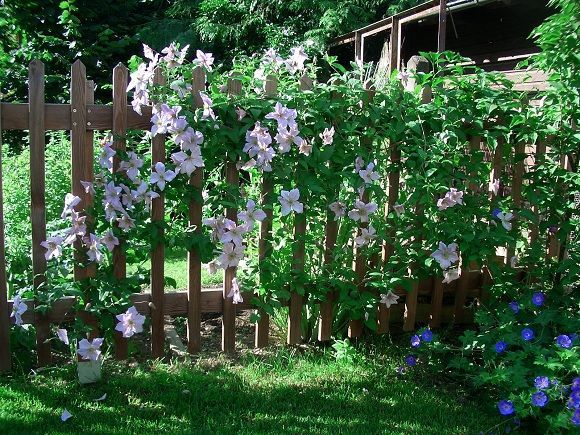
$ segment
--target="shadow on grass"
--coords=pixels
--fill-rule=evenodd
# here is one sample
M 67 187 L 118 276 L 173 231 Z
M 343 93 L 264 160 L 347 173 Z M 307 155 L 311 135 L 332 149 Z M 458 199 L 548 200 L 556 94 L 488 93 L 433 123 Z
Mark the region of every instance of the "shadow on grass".
M 0 381 L 0 434 L 70 433 L 100 434 L 109 433 L 292 433 L 429 434 L 476 433 L 497 423 L 497 418 L 483 412 L 473 404 L 459 403 L 457 397 L 419 386 L 408 379 L 397 379 L 393 373 L 380 373 L 341 366 L 327 361 L 324 366 L 312 365 L 282 369 L 267 366 L 235 368 L 224 366 L 207 370 L 197 367 L 173 367 L 160 365 L 132 370 L 116 367 L 105 366 L 106 377 L 102 382 L 89 386 L 78 386 L 73 367 L 55 370 L 52 374 L 43 374 L 32 380 L 21 378 Z M 60 421 L 60 414 L 66 407 L 74 416 L 65 423 Z M 94 400 L 106 393 L 108 398 L 100 403 Z

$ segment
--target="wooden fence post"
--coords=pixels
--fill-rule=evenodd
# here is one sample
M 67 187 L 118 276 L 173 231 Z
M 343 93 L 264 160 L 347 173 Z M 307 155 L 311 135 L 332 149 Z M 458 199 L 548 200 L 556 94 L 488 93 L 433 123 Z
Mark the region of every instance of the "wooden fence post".
M 188 302 L 187 335 L 188 343 L 187 348 L 189 353 L 194 353 L 199 351 L 201 347 L 201 261 L 198 247 L 188 250 Z M 203 187 L 203 168 L 196 168 L 189 180 L 189 185 L 199 193 L 198 199 L 194 198 L 190 200 L 188 213 L 189 225 L 195 228 L 194 233 L 199 236 L 202 231 L 202 206 L 201 191 Z M 201 100 L 200 91 L 205 91 L 205 74 L 203 69 L 198 66 L 193 71 L 191 92 L 193 100 L 193 109 L 203 107 L 203 101 Z
M 3 349 L 0 353 L 0 372 L 9 372 L 11 368 L 10 328 L 10 312 L 8 306 L 6 272 L 5 245 L 4 223 L 3 202 L 2 153 L 2 105 L 0 100 L 0 349 Z
M 274 201 L 273 192 L 273 183 L 271 174 L 267 172 L 262 172 L 261 204 L 266 216 L 260 224 L 259 254 L 260 276 L 261 284 L 267 279 L 267 273 L 264 269 L 263 262 L 271 253 L 271 238 L 273 214 L 272 206 Z M 260 320 L 256 323 L 255 338 L 255 348 L 267 347 L 269 339 L 269 315 L 263 310 L 259 310 Z M 271 97 L 275 96 L 277 92 L 277 82 L 275 76 L 268 76 L 265 83 L 265 92 L 266 96 Z
M 162 358 L 164 354 L 164 343 L 165 339 L 164 322 L 164 232 L 162 227 L 164 223 L 164 193 L 160 190 L 159 197 L 152 199 L 151 212 L 151 220 L 154 225 L 159 225 L 157 229 L 157 234 L 160 241 L 155 244 L 152 248 L 151 257 L 151 330 L 152 352 L 153 358 Z M 152 171 L 157 162 L 165 163 L 165 135 L 157 134 L 152 140 L 151 155 L 152 153 Z M 157 67 L 154 72 L 153 84 L 157 85 L 165 85 L 165 80 L 161 68 Z
M 45 138 L 44 87 L 44 64 L 38 60 L 32 60 L 29 65 L 29 127 L 30 149 L 30 169 L 32 256 L 33 284 L 35 295 L 43 291 L 42 287 L 46 279 L 45 275 L 47 266 L 44 248 L 40 245 L 46 238 L 45 193 Z M 46 315 L 37 312 L 35 317 L 36 329 L 36 341 L 38 365 L 42 367 L 51 364 L 51 347 L 48 341 L 50 334 L 50 325 Z
M 233 298 L 228 297 L 232 287 L 232 281 L 236 275 L 236 267 L 229 267 L 224 271 L 223 294 L 222 329 L 222 349 L 224 352 L 231 353 L 235 351 L 235 330 L 236 308 L 233 302 Z M 239 173 L 235 162 L 229 155 L 226 165 L 226 182 L 231 186 L 237 189 L 239 185 Z M 240 95 L 242 91 L 240 80 L 228 79 L 227 86 L 228 95 Z M 237 208 L 228 207 L 226 210 L 226 218 L 231 220 L 237 224 Z
M 118 63 L 113 70 L 113 148 L 117 151 L 126 151 L 127 122 L 127 98 L 128 70 L 123 64 Z M 120 281 L 126 279 L 126 266 L 125 245 L 126 241 L 121 237 L 119 237 L 119 245 L 115 246 L 113 250 L 113 272 L 116 279 Z M 115 358 L 122 361 L 128 357 L 128 340 L 123 337 L 121 331 L 114 331 L 115 351 Z M 115 173 L 119 170 L 120 162 L 118 155 L 114 155 L 112 172 Z
M 294 216 L 294 242 L 292 268 L 294 273 L 299 274 L 304 271 L 305 251 L 305 236 L 307 224 L 306 217 L 307 208 L 305 206 L 303 212 Z M 302 342 L 302 312 L 304 296 L 297 291 L 292 291 L 290 297 L 288 323 L 288 330 L 287 343 L 292 345 Z M 313 82 L 308 76 L 304 75 L 300 78 L 300 89 L 304 91 L 312 88 Z M 299 198 L 304 202 L 304 197 Z

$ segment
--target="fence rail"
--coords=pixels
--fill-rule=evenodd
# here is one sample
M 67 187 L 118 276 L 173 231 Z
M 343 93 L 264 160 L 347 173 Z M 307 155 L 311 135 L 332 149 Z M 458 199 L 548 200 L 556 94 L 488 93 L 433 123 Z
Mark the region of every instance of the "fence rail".
M 71 67 L 71 104 L 47 104 L 44 100 L 44 64 L 35 60 L 29 65 L 29 103 L 0 103 L 0 148 L 2 130 L 29 130 L 30 141 L 32 260 L 36 292 L 42 291 L 46 262 L 40 242 L 46 239 L 45 194 L 45 132 L 52 130 L 70 131 L 72 158 L 71 188 L 73 193 L 82 199 L 77 211 L 86 210 L 92 203 L 93 197 L 84 190 L 80 181 L 93 181 L 93 131 L 110 129 L 114 135 L 113 149 L 126 150 L 125 136 L 128 130 L 150 130 L 151 107 L 143 107 L 141 116 L 127 104 L 128 69 L 121 63 L 113 69 L 113 105 L 96 105 L 93 100 L 94 84 L 87 79 L 84 65 L 78 60 Z M 199 351 L 201 344 L 201 313 L 222 313 L 222 351 L 231 352 L 235 350 L 235 311 L 257 309 L 251 305 L 252 293 L 245 294 L 243 303 L 234 305 L 228 296 L 235 273 L 234 267 L 225 271 L 223 289 L 201 289 L 201 259 L 194 248 L 187 253 L 188 286 L 186 291 L 164 293 L 164 244 L 159 244 L 151 251 L 151 293 L 132 294 L 131 299 L 138 311 L 151 318 L 152 357 L 164 356 L 165 343 L 164 316 L 187 316 L 187 348 L 190 353 Z M 442 284 L 440 279 L 428 279 L 414 284 L 412 292 L 396 291 L 405 301 L 388 309 L 381 305 L 378 314 L 378 333 L 389 332 L 389 323 L 403 320 L 404 330 L 413 330 L 417 322 L 424 322 L 435 328 L 446 322 L 471 322 L 473 313 L 465 308 L 466 299 L 481 296 L 484 284 L 489 282 L 489 276 L 464 264 L 461 278 L 449 284 Z M 35 312 L 33 299 L 26 301 L 29 308 L 23 315 L 23 322 L 36 325 L 38 365 L 51 364 L 50 336 L 52 324 L 74 321 L 75 316 L 82 316 L 93 328 L 91 335 L 97 334 L 99 325 L 83 313 L 74 313 L 75 298 L 69 297 L 57 300 L 45 315 Z M 10 370 L 10 333 L 12 301 L 7 300 L 7 291 L 2 191 L 2 170 L 0 161 L 0 371 Z M 259 260 L 266 258 L 271 251 L 272 211 L 268 205 L 274 203 L 272 179 L 265 173 L 261 189 L 266 218 L 260 228 Z M 302 340 L 301 327 L 304 297 L 293 290 L 288 306 L 288 344 L 296 344 Z M 335 295 L 330 291 L 324 301 L 308 301 L 320 303 L 318 339 L 322 341 L 331 339 Z M 296 215 L 294 226 L 295 249 L 293 255 L 293 270 L 304 268 L 304 236 L 307 226 L 307 215 Z M 335 246 L 338 228 L 333 215 L 329 212 L 325 232 L 325 261 L 329 264 Z M 397 201 L 400 174 L 396 170 L 388 175 L 389 192 L 385 213 L 392 211 Z M 269 316 L 262 312 L 255 331 L 255 347 L 268 345 Z M 202 106 L 198 92 L 206 89 L 203 69 L 197 68 L 193 71 L 192 90 L 194 108 Z M 126 241 L 120 239 L 120 245 L 114 249 L 114 276 L 119 279 L 126 277 L 126 262 L 122 246 Z M 152 164 L 164 161 L 166 156 L 165 137 L 157 134 L 151 142 Z M 192 200 L 189 204 L 188 223 L 201 232 L 202 203 Z M 514 170 L 512 193 L 515 202 L 521 202 L 521 184 L 525 168 L 523 160 Z M 357 256 L 355 269 L 359 290 L 366 291 L 363 278 L 368 265 L 362 256 Z M 164 199 L 162 195 L 152 203 L 151 220 L 160 222 L 164 217 Z M 118 360 L 127 358 L 127 339 L 115 334 L 115 355 Z M 229 161 L 226 166 L 226 181 L 232 185 L 238 186 L 239 173 L 235 162 Z M 83 267 L 76 265 L 74 272 L 75 281 L 95 276 L 95 266 Z M 493 158 L 492 181 L 503 170 L 502 155 L 498 152 Z M 199 168 L 191 176 L 189 184 L 199 189 L 203 184 L 203 170 Z M 363 329 L 362 321 L 350 321 L 349 334 L 352 338 L 360 336 Z M 385 242 L 381 258 L 374 258 L 371 262 L 386 262 L 393 253 L 393 247 Z M 241 82 L 230 80 L 227 87 L 228 94 L 241 93 Z M 390 161 L 395 164 L 402 158 L 396 144 L 391 144 Z M 266 84 L 266 95 L 276 95 L 276 81 L 270 77 Z M 516 153 L 534 154 L 535 149 L 526 149 L 523 144 L 516 147 Z M 235 222 L 238 211 L 229 207 L 225 216 Z M 309 89 L 313 84 L 305 76 L 301 82 L 301 89 Z M 473 137 L 470 142 L 472 148 L 480 148 L 481 137 Z M 154 83 L 163 84 L 162 71 L 156 70 Z M 454 304 L 444 305 L 444 295 L 454 295 Z M 113 171 L 119 169 L 119 160 L 115 157 Z M 545 147 L 538 147 L 537 153 L 545 152 Z

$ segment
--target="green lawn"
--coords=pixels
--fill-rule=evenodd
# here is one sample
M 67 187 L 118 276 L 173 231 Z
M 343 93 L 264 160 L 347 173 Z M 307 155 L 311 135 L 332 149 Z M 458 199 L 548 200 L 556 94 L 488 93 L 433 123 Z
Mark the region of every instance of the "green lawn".
M 174 279 L 176 283 L 176 289 L 181 290 L 187 288 L 187 255 L 186 251 L 176 250 L 166 251 L 165 262 L 165 276 Z M 202 279 L 202 287 L 208 287 L 221 286 L 223 277 L 223 273 L 220 269 L 216 274 L 210 275 L 206 267 L 202 267 L 201 279 Z M 128 274 L 133 273 L 137 270 L 137 265 L 133 264 L 129 264 L 127 270 Z M 172 287 L 166 287 L 166 291 L 171 291 Z
M 364 352 L 366 356 L 353 363 L 334 361 L 331 351 L 278 349 L 268 356 L 247 355 L 236 360 L 208 354 L 196 363 L 142 364 L 130 368 L 107 360 L 104 366 L 105 380 L 93 385 L 81 387 L 76 381 L 73 367 L 54 368 L 31 378 L 23 375 L 0 378 L 0 434 L 68 433 L 109 434 L 205 433 L 210 434 L 298 433 L 415 434 L 474 434 L 492 427 L 500 421 L 493 405 L 483 401 L 476 403 L 455 386 L 435 387 L 428 376 L 415 370 L 402 376 L 395 374 L 399 358 L 391 356 L 396 349 L 391 346 Z M 59 419 L 65 407 L 74 415 L 64 424 Z M 94 401 L 106 393 L 108 398 L 101 402 Z

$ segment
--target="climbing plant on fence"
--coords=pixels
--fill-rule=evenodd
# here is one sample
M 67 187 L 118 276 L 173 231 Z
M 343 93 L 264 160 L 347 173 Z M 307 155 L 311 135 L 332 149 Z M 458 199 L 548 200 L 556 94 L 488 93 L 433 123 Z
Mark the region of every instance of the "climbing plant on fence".
M 394 72 L 387 84 L 376 89 L 363 66 L 347 72 L 330 57 L 311 62 L 301 47 L 294 48 L 285 60 L 271 49 L 265 55 L 238 59 L 228 72 L 214 66 L 212 55 L 197 51 L 193 64 L 184 61 L 187 49 L 172 45 L 158 54 L 145 46 L 145 63 L 134 63 L 128 90 L 126 67 L 115 68 L 113 110 L 91 105 L 81 62 L 73 65 L 70 116 L 73 156 L 72 192 L 66 196 L 61 229 L 51 234 L 34 233 L 35 285 L 13 296 L 12 319 L 19 325 L 34 308 L 39 358 L 49 360 L 50 323 L 78 318 L 70 342 L 83 358 L 99 359 L 101 343 L 116 329 L 116 356 L 126 358 L 126 338 L 142 330 L 147 315 L 152 323 L 152 356 L 163 356 L 163 314 L 188 314 L 188 350 L 198 351 L 200 312 L 214 309 L 223 313 L 223 350 L 235 349 L 235 307 L 255 307 L 256 346 L 267 344 L 268 316 L 288 305 L 288 343 L 293 344 L 312 337 L 316 323 L 320 341 L 348 325 L 349 337 L 359 337 L 365 328 L 385 333 L 399 297 L 405 302 L 404 330 L 415 328 L 419 293 L 430 295 L 429 326 L 440 326 L 442 301 L 452 288 L 455 292 L 454 321 L 461 322 L 471 313 L 465 306 L 482 284 L 498 296 L 525 285 L 542 285 L 526 266 L 538 267 L 527 259 L 531 253 L 551 264 L 551 253 L 563 261 L 570 235 L 570 185 L 578 187 L 577 174 L 567 171 L 578 159 L 561 151 L 556 131 L 544 122 L 542 106 L 531 105 L 528 96 L 513 90 L 511 82 L 500 75 L 460 66 L 463 59 L 449 53 L 426 55 L 432 67 L 429 73 Z M 188 249 L 189 284 L 187 293 L 164 295 L 163 249 L 175 246 Z M 201 292 L 200 267 L 203 262 L 212 270 L 224 269 L 223 294 Z M 145 282 L 143 271 L 127 275 L 126 262 L 142 263 L 151 257 L 150 295 L 136 294 Z M 101 140 L 95 161 L 92 156 L 92 136 L 80 132 L 109 125 L 101 119 L 112 115 L 112 133 Z M 317 81 L 318 65 L 325 61 L 335 72 L 326 81 Z M 149 130 L 144 137 L 127 133 L 132 126 Z M 132 107 L 126 107 L 126 91 L 132 93 Z M 28 120 L 41 116 L 34 105 Z M 37 125 L 31 129 L 31 138 L 45 127 Z M 62 327 L 54 335 L 68 342 Z M 60 317 L 54 316 L 55 304 L 60 303 Z M 560 278 L 558 288 L 572 283 Z M 31 69 L 31 86 L 38 84 Z

